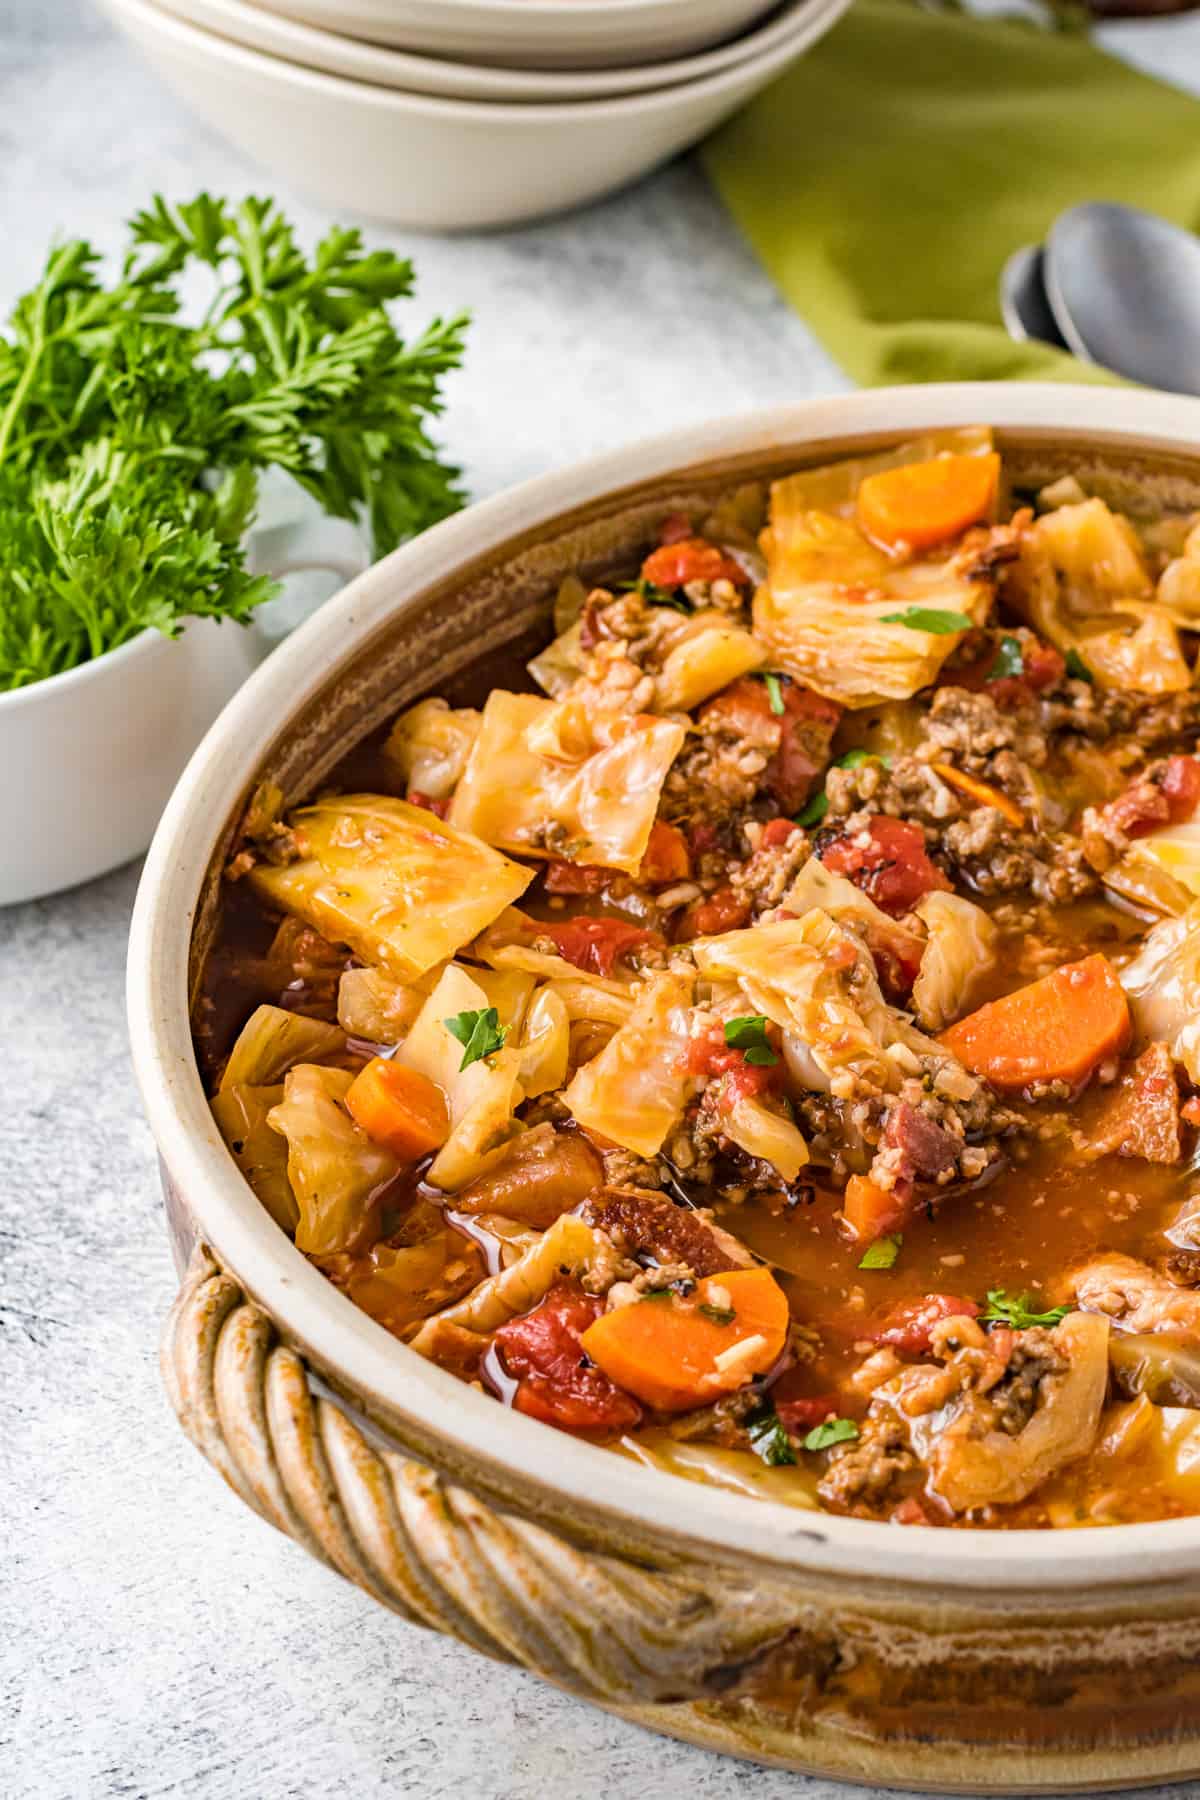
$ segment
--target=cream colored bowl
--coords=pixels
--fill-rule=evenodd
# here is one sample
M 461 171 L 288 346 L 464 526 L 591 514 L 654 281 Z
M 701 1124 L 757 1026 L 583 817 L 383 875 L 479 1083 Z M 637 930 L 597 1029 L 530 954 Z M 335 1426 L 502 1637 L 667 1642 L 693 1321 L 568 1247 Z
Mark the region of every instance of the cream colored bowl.
M 267 10 L 329 31 L 411 51 L 522 69 L 592 69 L 658 62 L 687 55 L 732 38 L 768 11 L 773 0 L 258 0 Z
M 154 0 L 166 12 L 245 47 L 328 74 L 418 94 L 473 100 L 547 103 L 612 97 L 691 83 L 797 40 L 797 50 L 811 41 L 811 21 L 828 10 L 828 0 L 791 0 L 756 27 L 716 48 L 687 57 L 649 65 L 598 70 L 518 70 L 412 54 L 302 24 L 246 0 Z
M 369 214 L 421 229 L 450 230 L 500 226 L 530 220 L 588 202 L 641 176 L 713 129 L 829 28 L 849 0 L 822 0 L 788 40 L 704 79 L 647 94 L 537 106 L 432 98 L 316 72 L 229 42 L 142 0 L 101 0 L 107 11 L 164 77 L 206 122 L 268 168 L 275 169 L 327 206 Z
M 874 1784 L 995 1793 L 1082 1791 L 1200 1775 L 1200 1518 L 1075 1532 L 923 1530 L 789 1509 L 654 1473 L 511 1411 L 417 1356 L 333 1288 L 275 1226 L 234 1167 L 209 1114 L 189 1038 L 189 1003 L 206 950 L 222 860 L 251 788 L 270 775 L 293 801 L 314 788 L 359 736 L 463 667 L 548 624 L 552 597 L 564 571 L 595 573 L 638 552 L 665 511 L 699 506 L 729 484 L 880 447 L 929 429 L 990 421 L 1016 475 L 1033 483 L 1092 466 L 1153 484 L 1178 504 L 1200 505 L 1200 403 L 1147 393 L 1013 383 L 868 391 L 683 431 L 533 482 L 438 526 L 369 571 L 286 642 L 235 697 L 190 763 L 151 846 L 129 943 L 129 1015 L 136 1073 L 164 1166 L 169 1213 L 181 1260 L 199 1240 L 164 1342 L 164 1374 L 184 1427 L 248 1504 L 388 1606 L 655 1728 L 743 1756 Z

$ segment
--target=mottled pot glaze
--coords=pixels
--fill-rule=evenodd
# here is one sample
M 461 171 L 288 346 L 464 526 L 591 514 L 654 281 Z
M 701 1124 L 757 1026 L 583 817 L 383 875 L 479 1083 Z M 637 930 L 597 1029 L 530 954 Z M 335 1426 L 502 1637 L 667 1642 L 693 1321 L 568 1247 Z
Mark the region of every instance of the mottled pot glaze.
M 516 489 L 440 526 L 361 577 L 272 656 L 228 707 L 192 761 L 166 813 L 146 866 L 131 936 L 129 998 L 136 1071 L 163 1162 L 170 1220 L 187 1272 L 163 1342 L 164 1376 L 184 1428 L 250 1506 L 394 1610 L 657 1729 L 744 1757 L 871 1783 L 960 1792 L 1029 1793 L 1131 1786 L 1200 1774 L 1200 1519 L 1068 1533 L 921 1531 L 786 1509 L 655 1474 L 506 1410 L 409 1351 L 325 1282 L 272 1223 L 229 1159 L 209 1115 L 189 1040 L 189 1004 L 206 951 L 223 853 L 249 789 L 268 772 L 297 800 L 361 734 L 456 670 L 541 628 L 563 572 L 601 568 L 641 543 L 655 518 L 737 481 L 880 446 L 931 428 L 989 421 L 1018 476 L 1035 483 L 1081 467 L 1104 476 L 1126 505 L 1136 492 L 1200 506 L 1200 403 L 1148 394 L 1021 384 L 878 390 L 684 431 Z

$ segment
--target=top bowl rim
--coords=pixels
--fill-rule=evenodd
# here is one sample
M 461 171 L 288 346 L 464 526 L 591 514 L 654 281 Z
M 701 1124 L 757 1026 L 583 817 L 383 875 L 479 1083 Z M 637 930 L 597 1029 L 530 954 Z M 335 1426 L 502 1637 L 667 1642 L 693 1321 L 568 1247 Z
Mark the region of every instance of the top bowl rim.
M 364 107 L 463 124 L 530 127 L 570 122 L 584 126 L 610 120 L 615 123 L 712 97 L 783 65 L 804 52 L 792 50 L 792 31 L 731 64 L 689 79 L 615 95 L 541 101 L 508 101 L 433 95 L 345 76 L 304 65 L 235 41 L 168 10 L 151 0 L 104 0 L 112 14 L 141 18 L 153 31 L 225 64 L 319 97 L 350 101 Z M 834 24 L 851 0 L 798 0 L 789 21 L 797 37 L 816 19 Z
M 286 32 L 301 34 L 292 46 L 298 65 L 345 80 L 435 98 L 460 99 L 470 103 L 544 106 L 616 98 L 690 84 L 768 51 L 791 38 L 801 23 L 824 15 L 834 0 L 771 0 L 769 7 L 733 37 L 655 62 L 600 67 L 529 69 L 474 62 L 468 58 L 345 37 L 333 29 L 263 8 L 256 0 L 210 0 L 216 7 L 240 7 Z M 481 93 L 454 94 L 401 85 L 401 78 L 418 83 L 431 67 L 440 71 L 526 84 L 521 91 L 504 98 Z M 351 74 L 315 60 L 336 48 L 393 65 L 396 80 L 386 80 L 377 63 L 374 73 Z M 219 32 L 218 26 L 199 23 L 186 9 L 188 0 L 153 0 L 197 30 Z M 275 59 L 291 60 L 286 49 L 268 49 L 233 35 L 237 17 L 228 20 L 230 41 Z M 612 88 L 612 81 L 634 81 L 633 86 Z M 301 53 L 306 47 L 313 60 L 305 61 Z
M 1102 1580 L 1107 1586 L 1181 1579 L 1200 1572 L 1200 1518 L 1108 1527 L 1105 1531 L 899 1532 L 890 1525 L 801 1511 L 664 1477 L 516 1414 L 416 1356 L 335 1291 L 276 1227 L 233 1165 L 211 1120 L 191 1048 L 187 1002 L 188 955 L 197 899 L 219 826 L 282 725 L 412 593 L 521 534 L 551 528 L 556 518 L 588 502 L 722 458 L 866 438 L 897 438 L 927 429 L 981 423 L 1047 440 L 1084 436 L 1099 446 L 1200 456 L 1200 400 L 1143 391 L 1043 383 L 962 383 L 868 390 L 683 427 L 519 485 L 446 520 L 360 575 L 276 650 L 230 701 L 193 756 L 163 816 L 146 861 L 131 923 L 127 1002 L 135 1073 L 158 1148 L 206 1240 L 292 1338 L 306 1343 L 320 1361 L 474 1462 L 488 1464 L 594 1516 L 599 1512 L 729 1559 L 868 1576 L 925 1588 L 1065 1590 Z

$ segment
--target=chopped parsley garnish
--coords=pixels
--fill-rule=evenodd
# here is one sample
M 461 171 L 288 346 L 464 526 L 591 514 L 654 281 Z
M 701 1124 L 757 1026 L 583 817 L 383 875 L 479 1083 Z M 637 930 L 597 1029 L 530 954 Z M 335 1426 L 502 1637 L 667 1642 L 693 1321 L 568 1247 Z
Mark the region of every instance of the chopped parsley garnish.
M 726 1021 L 724 1028 L 724 1039 L 728 1047 L 742 1050 L 747 1063 L 756 1066 L 771 1067 L 779 1062 L 778 1054 L 771 1045 L 767 1036 L 767 1019 L 761 1015 L 739 1017 Z
M 1094 677 L 1079 653 L 1076 649 L 1071 648 L 1066 652 L 1065 663 L 1066 674 L 1073 678 L 1085 681 L 1090 684 L 1094 684 Z
M 895 1265 L 903 1242 L 903 1233 L 895 1233 L 880 1238 L 868 1247 L 858 1266 L 860 1270 L 889 1270 Z
M 847 1442 L 857 1439 L 859 1435 L 858 1425 L 852 1420 L 847 1418 L 837 1418 L 832 1420 L 828 1420 L 814 1427 L 803 1440 L 804 1448 L 809 1451 L 821 1451 L 843 1442 Z
M 768 1407 L 747 1421 L 746 1428 L 753 1450 L 769 1466 L 783 1466 L 796 1464 L 796 1458 L 787 1432 L 774 1409 Z
M 847 769 L 854 769 L 871 762 L 877 762 L 886 768 L 891 768 L 891 757 L 885 753 L 877 753 L 862 749 L 852 749 L 836 760 L 834 766 Z
M 951 610 L 931 609 L 913 606 L 892 614 L 882 615 L 881 622 L 896 623 L 934 635 L 947 635 L 957 632 L 974 629 L 974 621 L 962 612 Z
M 681 612 L 690 614 L 692 609 L 686 599 L 680 592 L 664 588 L 640 577 L 615 584 L 618 590 L 633 593 L 647 604 L 672 608 Z
M 484 1009 L 466 1010 L 443 1020 L 444 1025 L 454 1038 L 464 1046 L 464 1053 L 459 1067 L 461 1072 L 477 1061 L 486 1059 L 501 1049 L 506 1039 L 508 1028 L 500 1026 L 495 1006 Z
M 761 677 L 766 688 L 771 712 L 775 715 L 780 716 L 784 715 L 785 709 L 780 678 L 776 673 L 766 672 Z
M 829 806 L 828 795 L 822 790 L 810 798 L 800 813 L 796 815 L 795 823 L 806 830 L 820 823 L 827 814 Z
M 705 1303 L 700 1303 L 697 1308 L 698 1312 L 716 1324 L 723 1326 L 731 1325 L 735 1320 L 737 1314 L 732 1307 L 722 1307 Z
M 274 201 L 251 197 L 235 204 L 202 192 L 189 201 L 168 203 L 160 196 L 128 223 L 122 256 L 106 273 L 93 246 L 80 239 L 53 243 L 38 279 L 0 330 L 0 692 L 25 687 L 100 657 L 151 628 L 176 637 L 189 616 L 245 620 L 277 590 L 249 566 L 241 543 L 258 510 L 260 471 L 281 467 L 330 514 L 368 523 L 377 556 L 461 506 L 457 472 L 443 461 L 427 430 L 441 409 L 439 383 L 461 360 L 465 317 L 436 321 L 406 343 L 391 320 L 389 304 L 412 293 L 413 266 L 387 249 L 366 250 L 357 229 L 333 226 L 309 255 Z
M 1038 1296 L 1028 1291 L 1010 1297 L 1003 1288 L 988 1291 L 986 1307 L 979 1316 L 981 1323 L 999 1322 L 1018 1330 L 1034 1327 L 1054 1327 L 1073 1309 L 1068 1304 L 1041 1311 L 1037 1310 Z
M 1001 640 L 996 656 L 985 677 L 989 683 L 1008 678 L 1020 677 L 1024 671 L 1024 661 L 1022 647 L 1019 640 L 1014 636 L 1006 634 Z

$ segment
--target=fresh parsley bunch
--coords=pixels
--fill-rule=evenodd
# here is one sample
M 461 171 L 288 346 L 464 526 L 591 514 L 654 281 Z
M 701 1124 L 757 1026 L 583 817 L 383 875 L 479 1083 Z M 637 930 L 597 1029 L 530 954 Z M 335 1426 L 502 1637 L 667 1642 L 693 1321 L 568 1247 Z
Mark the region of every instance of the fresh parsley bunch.
M 38 284 L 18 302 L 0 346 L 0 692 L 39 681 L 116 648 L 149 626 L 174 635 L 189 615 L 245 619 L 272 591 L 269 581 L 248 574 L 240 545 L 257 505 L 257 471 L 273 464 L 288 472 L 333 515 L 366 518 L 379 554 L 461 506 L 458 472 L 439 457 L 426 425 L 441 410 L 439 382 L 461 359 L 466 315 L 435 321 L 411 344 L 399 337 L 387 303 L 413 291 L 413 265 L 387 251 L 365 252 L 359 231 L 334 227 L 307 258 L 273 201 L 250 197 L 237 205 L 204 194 L 173 208 L 161 197 L 129 223 L 130 243 L 116 280 L 105 286 L 94 249 L 79 239 L 52 249 Z M 184 317 L 181 286 L 192 292 L 198 274 L 210 289 L 200 317 Z

